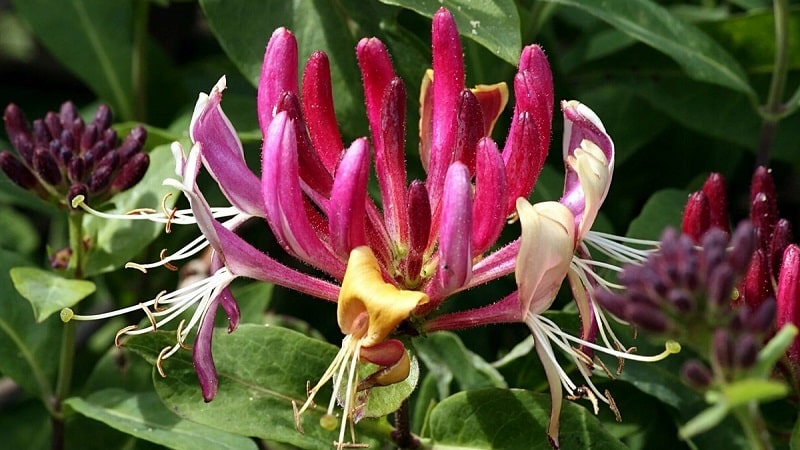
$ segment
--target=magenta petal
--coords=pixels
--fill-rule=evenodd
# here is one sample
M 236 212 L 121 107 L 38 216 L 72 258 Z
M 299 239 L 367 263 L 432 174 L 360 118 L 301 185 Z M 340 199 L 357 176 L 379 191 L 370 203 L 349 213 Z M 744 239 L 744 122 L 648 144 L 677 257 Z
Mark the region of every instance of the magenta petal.
M 538 148 L 539 132 L 530 112 L 523 112 L 513 117 L 510 131 L 502 154 L 504 161 L 508 183 L 508 195 L 504 213 L 510 216 L 516 209 L 516 198 L 521 197 L 527 198 L 530 194 L 539 172 L 543 164 L 546 153 L 542 154 Z
M 542 48 L 537 45 L 531 45 L 524 48 L 520 56 L 519 73 L 526 73 L 527 89 L 522 93 L 518 92 L 515 84 L 515 92 L 518 97 L 534 95 L 536 99 L 535 103 L 529 109 L 525 106 L 525 110 L 531 110 L 536 116 L 540 128 L 548 131 L 544 133 L 546 140 L 545 147 L 549 146 L 550 131 L 553 117 L 554 99 L 554 92 L 551 69 Z
M 218 386 L 218 379 L 212 353 L 212 342 L 214 326 L 214 321 L 217 309 L 219 305 L 219 299 L 215 298 L 209 305 L 199 324 L 195 341 L 192 349 L 193 357 L 193 364 L 201 389 L 203 398 L 205 402 L 209 402 L 213 400 L 217 392 Z
M 369 175 L 369 151 L 366 139 L 362 138 L 355 141 L 345 153 L 336 172 L 328 213 L 331 244 L 334 251 L 343 259 L 347 259 L 352 249 L 358 246 L 366 244 L 365 227 L 367 192 L 367 186 Z
M 297 43 L 293 34 L 285 28 L 278 28 L 273 33 L 268 44 L 265 54 L 258 86 L 257 103 L 259 124 L 264 135 L 275 113 L 274 110 L 280 94 L 284 92 L 298 93 L 298 87 L 297 83 L 298 75 L 297 69 L 298 65 Z
M 394 242 L 405 244 L 408 239 L 408 224 L 403 209 L 406 203 L 405 136 L 405 125 L 406 115 L 405 107 L 406 97 L 404 85 L 399 78 L 395 78 L 389 83 L 384 93 L 381 111 L 381 126 L 378 132 L 381 138 L 375 140 L 376 171 L 381 191 L 381 197 L 383 201 L 383 210 L 387 231 Z
M 296 94 L 289 92 L 285 92 L 279 96 L 275 114 L 285 111 L 294 126 L 299 169 L 298 173 L 301 180 L 307 184 L 311 189 L 324 196 L 329 196 L 332 185 L 332 173 L 324 165 L 308 134 L 299 100 Z
M 294 125 L 285 112 L 280 112 L 270 124 L 264 139 L 262 158 L 262 192 L 267 213 L 266 218 L 269 225 L 279 242 L 286 250 L 300 259 L 321 269 L 338 278 L 344 275 L 344 262 L 332 254 L 325 243 L 321 241 L 311 224 L 308 217 L 299 178 L 299 167 Z
M 317 151 L 322 162 L 329 172 L 333 172 L 344 148 L 337 124 L 332 94 L 330 66 L 327 55 L 323 52 L 317 51 L 310 56 L 306 65 L 302 82 L 302 108 L 312 144 Z
M 490 248 L 498 238 L 505 223 L 506 216 L 507 192 L 505 167 L 501 156 L 494 141 L 487 137 L 480 140 L 477 146 L 477 157 L 475 183 L 475 197 L 473 207 L 472 246 L 473 256 L 481 254 Z
M 597 115 L 586 106 L 574 101 L 562 101 L 562 110 L 565 120 L 563 143 L 563 156 L 565 161 L 576 149 L 580 147 L 583 140 L 591 141 L 601 149 L 607 161 L 609 161 L 613 171 L 613 164 L 615 153 L 614 144 Z
M 456 121 L 458 113 L 459 95 L 464 88 L 465 78 L 461 43 L 455 21 L 447 9 L 442 8 L 434 15 L 432 29 L 432 45 L 434 78 L 432 83 L 433 109 L 433 117 L 428 181 L 427 186 L 431 199 L 432 210 L 436 211 L 442 189 L 443 178 L 451 161 L 456 138 Z
M 409 187 L 408 194 L 408 204 L 407 209 L 409 228 L 409 251 L 406 263 L 406 272 L 410 278 L 409 282 L 413 284 L 417 282 L 421 275 L 422 262 L 430 234 L 431 220 L 431 213 L 428 194 L 424 183 L 419 180 L 414 180 Z
M 797 301 L 800 296 L 800 247 L 794 244 L 786 248 L 783 256 L 778 283 L 777 294 L 777 305 L 776 328 L 780 329 L 787 324 L 792 324 L 800 328 L 800 302 Z M 800 337 L 795 337 L 795 339 L 787 351 L 790 362 L 794 368 L 800 367 Z
M 240 319 L 240 311 L 237 303 L 229 287 L 226 286 L 217 297 L 217 299 L 225 311 L 228 318 L 228 333 L 233 332 L 238 326 Z M 211 273 L 215 272 L 224 266 L 224 263 L 218 252 L 214 252 L 210 267 Z
M 439 254 L 438 275 L 443 293 L 449 293 L 465 285 L 470 279 L 472 267 L 471 238 L 472 216 L 472 202 L 470 176 L 467 167 L 459 162 L 453 163 L 447 173 L 442 203 L 442 211 L 441 226 L 439 236 Z
M 367 114 L 371 133 L 376 148 L 381 145 L 381 112 L 385 90 L 389 84 L 396 76 L 389 54 L 383 43 L 376 38 L 364 38 L 357 44 L 356 53 L 359 66 L 361 70 Z
M 227 199 L 240 210 L 249 214 L 263 217 L 265 213 L 262 201 L 258 192 L 251 188 L 257 185 L 258 179 L 247 166 L 241 144 L 235 131 L 220 106 L 222 94 L 217 85 L 212 91 L 204 108 L 193 122 L 191 132 L 193 141 L 201 144 L 201 155 L 209 171 L 217 182 Z

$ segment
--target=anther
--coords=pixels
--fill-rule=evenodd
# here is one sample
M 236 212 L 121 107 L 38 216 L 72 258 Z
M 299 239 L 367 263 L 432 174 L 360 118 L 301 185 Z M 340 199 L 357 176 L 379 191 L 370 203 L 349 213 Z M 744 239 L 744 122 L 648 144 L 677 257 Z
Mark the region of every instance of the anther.
M 171 271 L 178 271 L 179 269 L 178 267 L 168 262 L 164 262 L 164 267 Z M 166 255 L 167 249 L 165 248 L 163 249 L 162 249 L 159 255 L 160 258 L 163 262 L 166 258 Z M 169 228 L 169 220 L 167 223 L 167 227 Z M 169 233 L 169 230 L 166 232 Z M 170 220 L 172 219 L 167 219 Z
M 186 350 L 191 350 L 191 347 L 186 345 L 183 341 L 183 339 L 181 336 L 185 323 L 185 319 L 182 319 L 179 323 L 177 327 L 176 336 L 177 334 L 177 341 L 180 347 Z
M 137 263 L 131 262 L 127 262 L 124 267 L 125 269 L 132 268 L 141 271 L 141 272 L 146 274 L 147 273 L 147 269 L 143 266 Z
M 155 209 L 149 208 L 139 208 L 128 211 L 124 214 L 127 215 L 142 215 L 153 214 L 157 212 Z
M 138 329 L 138 325 L 129 325 L 119 330 L 116 334 L 114 340 L 114 344 L 116 348 L 121 348 L 120 337 L 130 331 L 132 331 Z
M 164 310 L 168 308 L 163 308 L 159 306 L 159 300 L 168 292 L 165 290 L 161 290 L 156 296 L 154 300 L 153 309 L 154 311 L 159 312 Z
M 295 424 L 297 431 L 301 433 L 302 434 L 304 434 L 304 431 L 302 425 L 300 421 L 300 415 L 298 410 L 296 401 L 292 399 L 292 406 Z
M 159 354 L 156 361 L 156 367 L 159 373 L 162 378 L 166 378 L 166 374 L 163 369 L 163 365 L 162 367 L 164 357 L 166 353 L 170 351 L 172 347 L 168 346 L 164 348 L 163 348 Z
M 153 331 L 157 331 L 157 323 L 153 314 L 144 304 L 140 303 L 139 302 L 139 306 L 143 309 L 151 323 Z
M 172 192 L 167 192 L 162 198 L 161 206 L 164 214 L 167 218 L 165 227 L 165 231 L 167 234 L 171 233 L 171 225 L 177 211 L 178 211 L 177 207 L 174 207 L 170 210 L 167 209 L 166 204 L 167 200 L 172 196 Z
M 610 410 L 614 413 L 617 422 L 622 422 L 621 414 L 613 398 L 610 393 L 610 391 L 606 389 L 604 392 L 604 394 L 608 402 Z

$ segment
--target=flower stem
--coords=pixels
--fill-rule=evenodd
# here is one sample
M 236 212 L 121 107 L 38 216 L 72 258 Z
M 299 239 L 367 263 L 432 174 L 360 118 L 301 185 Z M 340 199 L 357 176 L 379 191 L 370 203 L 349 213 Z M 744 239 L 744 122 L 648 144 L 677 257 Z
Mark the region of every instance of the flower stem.
M 136 0 L 133 4 L 134 29 L 133 34 L 134 38 L 132 60 L 132 81 L 133 99 L 134 119 L 140 121 L 146 121 L 146 62 L 147 40 L 147 33 L 149 6 L 149 0 Z
M 747 447 L 753 450 L 771 450 L 772 446 L 769 440 L 769 435 L 765 431 L 764 423 L 762 419 L 756 401 L 751 403 L 734 408 L 732 412 L 740 424 L 745 434 L 749 445 Z
M 84 251 L 85 249 L 83 239 L 83 211 L 76 210 L 70 212 L 68 217 L 69 235 L 69 244 L 72 251 L 72 255 L 70 263 L 70 267 L 72 270 L 72 279 L 83 279 Z
M 775 37 L 775 54 L 774 67 L 767 102 L 762 109 L 763 122 L 758 145 L 758 152 L 756 160 L 756 165 L 767 165 L 769 161 L 769 156 L 777 129 L 778 121 L 782 118 L 785 107 L 781 100 L 783 96 L 786 83 L 788 68 L 789 42 L 789 27 L 788 0 L 774 0 Z
M 407 397 L 394 414 L 395 422 L 395 429 L 392 433 L 392 438 L 399 449 L 411 449 L 411 450 L 419 448 L 420 444 L 419 440 L 411 433 L 410 426 L 409 401 Z

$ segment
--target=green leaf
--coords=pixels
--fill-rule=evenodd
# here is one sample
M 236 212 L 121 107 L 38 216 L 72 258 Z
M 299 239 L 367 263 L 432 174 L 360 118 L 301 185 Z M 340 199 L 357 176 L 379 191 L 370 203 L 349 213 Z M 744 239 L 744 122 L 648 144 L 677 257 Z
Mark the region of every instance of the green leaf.
M 22 254 L 31 254 L 39 245 L 40 240 L 38 231 L 27 217 L 18 213 L 14 208 L 4 205 L 0 207 L 0 227 L 3 231 L 0 235 L 0 248 L 18 252 Z
M 95 292 L 95 283 L 85 280 L 66 279 L 54 273 L 33 267 L 16 267 L 11 269 L 10 275 L 15 288 L 31 304 L 37 322 L 41 323 L 55 312 L 65 308 L 71 307 Z
M 131 118 L 133 114 L 132 101 L 132 78 L 133 32 L 132 1 L 114 2 L 102 0 L 13 0 L 15 9 L 28 23 L 53 56 L 91 87 L 98 96 L 109 102 L 113 110 L 123 118 Z
M 696 27 L 680 20 L 664 8 L 649 0 L 546 0 L 552 2 L 577 7 L 595 16 L 634 38 L 668 55 L 679 64 L 689 77 L 697 80 L 724 86 L 752 97 L 756 96 L 739 64 L 719 45 Z
M 295 427 L 292 402 L 300 406 L 306 401 L 306 382 L 314 383 L 320 378 L 336 354 L 336 347 L 284 328 L 243 324 L 231 335 L 217 329 L 214 337 L 213 347 L 220 388 L 214 400 L 204 403 L 193 365 L 191 352 L 180 351 L 162 363 L 167 378 L 154 374 L 155 390 L 169 409 L 182 417 L 204 425 L 247 436 L 253 436 L 310 449 L 329 449 L 332 441 L 338 440 L 338 431 L 328 431 L 318 425 L 331 391 L 327 386 L 317 395 L 319 405 L 306 411 L 300 419 L 306 434 L 301 434 Z M 161 332 L 130 337 L 124 345 L 153 363 L 162 348 L 175 344 L 174 332 Z M 357 437 L 364 432 L 375 432 L 376 422 L 364 419 L 356 427 Z
M 384 3 L 399 6 L 413 10 L 427 17 L 432 17 L 440 7 L 447 8 L 453 16 L 462 35 L 479 43 L 504 60 L 514 65 L 518 63 L 521 50 L 520 21 L 515 1 L 509 0 L 380 0 Z
M 106 219 L 86 215 L 84 222 L 84 233 L 91 243 L 91 247 L 87 253 L 84 273 L 86 277 L 114 270 L 121 267 L 142 251 L 144 247 L 159 235 L 164 229 L 165 225 L 141 220 Z M 174 170 L 175 164 L 168 144 L 154 148 L 150 153 L 150 163 L 148 171 L 142 180 L 132 188 L 113 196 L 114 207 L 108 213 L 124 214 L 138 208 L 152 208 L 160 211 L 162 206 L 161 200 L 166 194 L 171 193 L 164 206 L 170 209 L 177 199 L 176 190 L 162 185 L 163 179 L 176 177 Z
M 63 324 L 57 317 L 53 317 L 40 324 L 36 323 L 27 302 L 21 297 L 13 286 L 9 273 L 12 267 L 31 264 L 26 260 L 8 251 L 0 250 L 0 315 L 0 372 L 10 377 L 28 392 L 47 398 L 51 395 L 50 382 L 54 379 L 57 367 L 60 336 Z
M 789 390 L 787 385 L 779 381 L 763 379 L 748 378 L 725 385 L 720 389 L 727 405 L 732 408 L 748 404 L 753 401 L 760 402 L 766 402 L 778 399 L 787 395 Z
M 437 378 L 440 398 L 446 398 L 450 393 L 450 382 L 455 379 L 463 391 L 489 387 L 507 387 L 502 375 L 493 367 L 479 356 L 466 348 L 461 340 L 456 334 L 449 332 L 438 332 L 413 341 L 414 348 L 425 365 Z
M 257 87 L 266 46 L 274 29 L 285 27 L 292 31 L 297 38 L 300 68 L 304 67 L 306 58 L 314 51 L 323 50 L 329 57 L 335 106 L 338 122 L 347 127 L 346 132 L 352 138 L 367 133 L 361 90 L 361 81 L 355 58 L 356 37 L 349 31 L 347 12 L 330 1 L 299 0 L 268 2 L 253 2 L 249 0 L 200 0 L 201 5 L 211 28 L 225 52 L 249 81 Z
M 549 420 L 551 402 L 549 395 L 532 393 L 528 391 L 500 389 L 485 389 L 476 391 L 462 392 L 445 399 L 432 410 L 430 422 L 432 449 L 516 449 L 547 450 L 551 449 L 546 432 Z M 588 410 L 569 401 L 565 401 L 561 411 L 560 444 L 563 449 L 626 449 L 623 444 L 608 433 Z
M 409 375 L 405 380 L 388 386 L 376 387 L 370 390 L 364 410 L 363 417 L 382 417 L 392 413 L 398 409 L 403 401 L 409 397 L 416 387 L 419 380 L 419 366 L 417 358 L 409 353 L 410 362 Z M 364 364 L 359 372 L 362 378 L 366 377 L 375 371 L 378 367 L 372 364 Z
M 181 419 L 169 411 L 161 402 L 155 393 L 133 393 L 118 389 L 107 389 L 96 392 L 85 398 L 74 397 L 65 401 L 66 405 L 83 415 L 106 424 L 114 428 L 137 437 L 175 449 L 230 449 L 257 449 L 255 442 L 247 437 L 228 433 Z
M 756 365 L 751 372 L 754 376 L 768 378 L 773 371 L 777 363 L 786 353 L 786 351 L 793 342 L 798 333 L 798 328 L 791 323 L 787 323 L 771 338 L 761 350 L 758 355 Z
M 655 193 L 650 197 L 642 208 L 640 214 L 631 223 L 626 234 L 626 236 L 644 239 L 660 239 L 661 234 L 666 227 L 671 226 L 680 229 L 681 219 L 681 215 L 689 194 L 685 191 L 674 189 L 665 189 Z
M 721 402 L 715 404 L 704 410 L 686 423 L 679 431 L 680 436 L 684 439 L 688 439 L 697 435 L 705 432 L 719 425 L 728 415 L 730 408 L 726 403 Z

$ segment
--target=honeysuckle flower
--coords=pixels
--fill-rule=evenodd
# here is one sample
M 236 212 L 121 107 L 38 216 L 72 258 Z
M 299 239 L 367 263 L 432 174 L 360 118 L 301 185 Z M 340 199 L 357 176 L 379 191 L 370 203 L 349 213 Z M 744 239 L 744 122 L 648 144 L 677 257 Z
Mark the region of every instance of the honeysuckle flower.
M 552 446 L 558 447 L 559 415 L 564 389 L 572 399 L 583 398 L 590 400 L 597 412 L 598 400 L 607 403 L 617 412 L 609 392 L 601 393 L 590 380 L 593 368 L 593 352 L 598 351 L 618 358 L 645 361 L 655 361 L 679 350 L 677 343 L 668 343 L 666 352 L 652 357 L 635 355 L 625 350 L 609 326 L 608 320 L 596 300 L 595 289 L 608 290 L 619 286 L 600 278 L 591 268 L 598 266 L 617 271 L 622 269 L 611 264 L 592 260 L 589 248 L 595 248 L 616 262 L 638 263 L 644 260 L 650 249 L 640 249 L 624 245 L 630 243 L 653 247 L 653 242 L 622 238 L 590 230 L 609 188 L 614 168 L 614 146 L 601 121 L 593 111 L 577 101 L 562 102 L 565 125 L 563 152 L 566 169 L 564 194 L 558 202 L 550 201 L 531 205 L 523 198 L 516 198 L 516 208 L 522 230 L 515 268 L 518 290 L 496 303 L 478 309 L 444 315 L 428 321 L 423 327 L 428 331 L 469 327 L 488 323 L 523 322 L 529 327 L 533 336 L 532 343 L 543 365 L 550 388 L 552 406 L 548 435 Z M 542 314 L 551 307 L 565 278 L 569 281 L 582 321 L 581 337 L 571 336 Z M 577 386 L 555 359 L 554 346 L 564 352 L 576 366 L 586 382 L 585 386 Z M 601 340 L 595 343 L 598 332 Z
M 332 379 L 335 391 L 322 425 L 330 429 L 337 425 L 332 409 L 338 396 L 344 409 L 337 446 L 344 446 L 346 425 L 361 418 L 358 391 L 403 380 L 408 372 L 408 356 L 401 342 L 391 337 L 398 325 L 414 316 L 427 316 L 452 294 L 512 273 L 520 243 L 519 239 L 492 252 L 507 217 L 515 213 L 515 198 L 529 195 L 543 164 L 549 144 L 553 102 L 552 79 L 543 50 L 534 44 L 523 49 L 514 85 L 517 100 L 508 137 L 502 149 L 488 136 L 509 95 L 504 84 L 465 89 L 462 51 L 455 22 L 444 8 L 433 17 L 433 73 L 426 73 L 421 100 L 420 152 L 428 179 L 408 182 L 405 166 L 405 87 L 394 71 L 387 49 L 375 38 L 361 40 L 355 50 L 363 81 L 371 139 L 359 138 L 346 147 L 336 126 L 327 56 L 321 52 L 311 54 L 299 85 L 295 36 L 283 27 L 274 32 L 267 47 L 258 88 L 258 117 L 263 139 L 260 179 L 246 167 L 238 136 L 219 106 L 226 83 L 222 79 L 208 96 L 200 96 L 189 130 L 193 145 L 187 156 L 179 145 L 174 146 L 178 178 L 166 183 L 182 190 L 191 203 L 191 211 L 144 212 L 127 218 L 196 224 L 204 236 L 160 263 L 178 260 L 209 244 L 214 249 L 214 273 L 206 279 L 140 304 L 150 319 L 151 327 L 122 329 L 120 334 L 136 334 L 154 330 L 195 304 L 196 311 L 188 323 L 179 325 L 177 345 L 163 349 L 159 362 L 178 349 L 193 328 L 197 329 L 194 357 L 206 401 L 214 397 L 216 381 L 210 350 L 210 332 L 216 305 L 223 305 L 234 328 L 237 314 L 227 286 L 238 276 L 268 281 L 337 303 L 338 322 L 344 336 L 341 350 L 297 413 L 298 417 L 311 406 L 320 386 Z M 263 217 L 282 248 L 290 255 L 322 272 L 324 279 L 287 268 L 236 235 L 235 229 L 250 217 Z M 209 207 L 195 181 L 202 164 L 213 176 L 231 205 L 221 209 Z M 373 157 L 381 196 L 380 209 L 367 194 L 367 182 Z M 362 381 L 355 378 L 361 360 L 378 364 L 379 370 Z
M 777 306 L 776 327 L 780 329 L 787 324 L 800 325 L 800 246 L 792 244 L 785 249 L 778 280 L 777 295 Z M 791 368 L 796 378 L 800 373 L 800 339 L 796 338 L 787 351 L 787 354 Z

